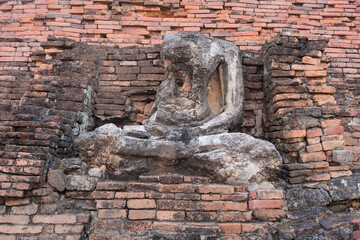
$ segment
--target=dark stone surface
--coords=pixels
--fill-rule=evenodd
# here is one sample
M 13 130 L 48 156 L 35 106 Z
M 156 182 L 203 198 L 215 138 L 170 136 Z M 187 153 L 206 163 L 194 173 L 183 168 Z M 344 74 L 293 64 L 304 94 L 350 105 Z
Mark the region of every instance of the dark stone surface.
M 47 176 L 48 178 L 48 183 L 56 189 L 56 190 L 61 192 L 65 190 L 66 183 L 65 181 L 65 177 L 64 173 L 60 170 L 56 170 L 50 169 Z
M 345 215 L 337 214 L 328 211 L 327 213 L 323 214 L 315 214 L 311 216 L 302 217 L 302 218 L 294 220 L 285 220 L 271 227 L 271 239 L 284 240 L 304 240 L 302 239 L 311 240 L 339 240 L 337 239 L 348 240 L 353 239 L 353 229 L 349 222 L 341 218 Z
M 332 188 L 331 186 L 330 191 L 330 195 L 332 199 L 332 201 L 339 201 L 344 200 L 355 199 L 360 197 L 360 193 L 359 189 L 360 183 L 360 176 L 354 176 L 354 175 L 350 177 L 333 179 L 331 181 Z
M 297 189 L 292 189 L 288 190 L 286 194 L 286 198 L 289 210 L 292 211 L 305 210 L 316 206 L 320 206 L 327 205 L 331 200 L 328 194 L 325 190 L 321 189 L 307 189 L 295 188 Z

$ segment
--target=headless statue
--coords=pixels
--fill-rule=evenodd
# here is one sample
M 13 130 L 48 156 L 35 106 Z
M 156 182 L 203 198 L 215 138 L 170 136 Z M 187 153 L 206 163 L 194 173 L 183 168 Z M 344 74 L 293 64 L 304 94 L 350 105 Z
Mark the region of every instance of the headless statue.
M 107 124 L 91 132 L 81 134 L 75 141 L 80 156 L 91 165 L 105 165 L 110 172 L 115 175 L 131 175 L 169 173 L 195 174 L 210 176 L 221 181 L 231 182 L 262 181 L 268 179 L 275 170 L 279 170 L 281 159 L 279 154 L 271 143 L 257 139 L 242 133 L 228 133 L 228 131 L 242 123 L 244 107 L 244 90 L 241 57 L 238 47 L 231 42 L 206 37 L 202 34 L 197 32 L 190 33 L 166 34 L 163 38 L 163 47 L 161 53 L 165 69 L 165 79 L 160 85 L 148 120 L 144 121 L 142 126 L 126 126 L 122 129 L 118 128 L 113 124 Z
M 241 124 L 243 116 L 243 98 L 244 94 L 243 77 L 241 64 L 241 60 L 238 48 L 230 42 L 206 37 L 200 33 L 185 33 L 181 34 L 168 34 L 164 36 L 163 41 L 164 46 L 161 53 L 165 68 L 165 79 L 162 83 L 157 93 L 155 102 L 150 114 L 150 120 L 143 122 L 147 131 L 156 136 L 160 136 L 170 140 L 182 140 L 196 136 L 213 134 L 225 132 L 232 127 Z

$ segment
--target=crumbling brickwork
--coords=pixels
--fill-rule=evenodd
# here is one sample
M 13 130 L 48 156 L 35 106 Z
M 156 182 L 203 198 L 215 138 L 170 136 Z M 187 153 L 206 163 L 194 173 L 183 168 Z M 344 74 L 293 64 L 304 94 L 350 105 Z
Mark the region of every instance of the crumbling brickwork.
M 0 80 L 3 91 L 0 96 L 1 103 L 14 104 L 18 103 L 28 85 L 33 73 L 39 66 L 40 62 L 34 64 L 31 59 L 38 58 L 37 53 L 42 50 L 40 43 L 46 41 L 48 35 L 71 38 L 78 42 L 86 42 L 91 44 L 123 47 L 129 45 L 152 46 L 161 43 L 161 35 L 168 32 L 185 31 L 200 31 L 212 37 L 222 38 L 234 42 L 243 51 L 259 51 L 266 41 L 274 37 L 283 28 L 299 29 L 299 37 L 318 36 L 330 39 L 324 52 L 330 60 L 326 82 L 336 88 L 335 99 L 338 108 L 336 114 L 344 129 L 345 149 L 354 152 L 352 168 L 358 168 L 357 160 L 359 156 L 359 98 L 359 62 L 359 3 L 353 0 L 339 1 L 322 1 L 314 2 L 310 0 L 282 1 L 214 1 L 208 2 L 178 1 L 125 1 L 121 0 L 91 1 L 25 0 L 23 1 L 4 1 L 0 3 L 0 9 L 2 13 L 0 63 L 2 72 Z M 253 106 L 254 113 L 250 113 L 245 125 L 254 124 L 254 119 L 261 119 L 260 106 Z M 113 100 L 108 93 L 103 101 L 105 105 Z M 121 116 L 123 110 L 108 108 L 106 113 L 117 111 Z M 252 83 L 250 92 L 253 93 L 260 83 Z M 149 54 L 143 60 L 153 59 L 156 55 Z M 252 94 L 251 98 L 261 98 L 260 94 Z M 242 131 L 253 132 L 243 128 Z M 145 116 L 139 115 L 139 120 Z M 260 121 L 255 124 L 260 127 Z M 98 111 L 103 113 L 105 108 Z M 257 135 L 261 136 L 258 128 Z M 137 82 L 138 86 L 143 83 Z
M 0 238 L 9 239 L 94 239 L 131 239 L 135 236 L 176 236 L 179 231 L 185 236 L 221 237 L 221 239 L 240 239 L 239 235 L 253 234 L 261 238 L 272 233 L 275 238 L 312 233 L 329 236 L 343 236 L 354 231 L 354 238 L 360 238 L 358 213 L 332 217 L 323 214 L 317 219 L 295 220 L 305 215 L 314 215 L 327 209 L 341 211 L 357 206 L 356 200 L 360 197 L 357 187 L 360 180 L 354 173 L 359 172 L 360 140 L 360 66 L 359 3 L 353 0 L 337 1 L 320 0 L 270 1 L 243 0 L 233 1 L 147 1 L 113 0 L 70 1 L 50 0 L 23 0 L 19 1 L 0 1 Z M 59 189 L 48 183 L 47 172 L 77 154 L 72 147 L 73 139 L 81 132 L 109 122 L 122 126 L 126 124 L 139 124 L 148 117 L 157 88 L 164 76 L 160 56 L 161 36 L 166 33 L 180 31 L 199 31 L 211 37 L 226 39 L 235 43 L 242 51 L 245 92 L 245 106 L 244 123 L 235 130 L 274 142 L 284 159 L 282 177 L 288 184 L 282 183 L 276 190 L 254 189 L 248 190 L 248 186 L 215 185 L 187 176 L 142 178 L 142 182 L 103 182 L 105 174 L 98 178 L 83 176 L 78 169 L 65 177 L 66 187 Z M 73 179 L 81 179 L 93 185 L 76 187 L 70 184 Z M 289 218 L 289 222 L 278 227 L 273 224 L 283 218 Z

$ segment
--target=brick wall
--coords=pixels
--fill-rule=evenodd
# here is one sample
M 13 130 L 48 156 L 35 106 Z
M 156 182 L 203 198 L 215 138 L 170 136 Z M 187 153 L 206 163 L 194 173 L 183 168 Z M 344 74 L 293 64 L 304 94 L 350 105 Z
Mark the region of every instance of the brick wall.
M 266 41 L 274 37 L 283 28 L 299 29 L 299 36 L 314 36 L 328 38 L 329 42 L 324 52 L 330 60 L 326 80 L 329 85 L 336 88 L 335 99 L 338 107 L 336 115 L 344 129 L 345 148 L 354 152 L 352 168 L 358 170 L 359 147 L 359 80 L 359 44 L 359 2 L 354 0 L 336 1 L 325 0 L 263 1 L 250 0 L 228 1 L 139 1 L 119 0 L 93 1 L 25 0 L 23 1 L 1 1 L 0 6 L 1 16 L 0 67 L 1 71 L 0 80 L 3 91 L 0 94 L 0 103 L 17 104 L 22 96 L 33 74 L 39 68 L 40 62 L 31 62 L 42 49 L 40 43 L 46 41 L 48 35 L 71 38 L 78 42 L 114 47 L 118 46 L 122 47 L 131 45 L 150 46 L 161 43 L 161 35 L 168 32 L 187 31 L 200 31 L 212 37 L 222 38 L 234 42 L 242 51 L 259 51 Z M 262 113 L 257 105 L 262 93 L 250 95 L 253 102 L 252 111 L 245 114 L 248 118 L 242 130 L 262 137 L 260 129 Z M 250 93 L 254 93 L 261 83 L 248 83 Z M 105 105 L 115 99 L 107 93 L 102 101 Z M 111 116 L 116 110 L 120 116 L 123 110 L 108 108 L 106 110 Z M 250 130 L 245 127 L 250 124 L 258 126 L 258 130 Z M 138 117 L 140 122 L 144 115 L 131 115 L 131 121 Z M 155 55 L 148 54 L 144 61 L 156 58 Z M 144 83 L 137 79 L 138 86 Z M 145 63 L 154 66 L 158 63 Z M 151 102 L 145 99 L 145 105 Z M 158 79 L 153 79 L 156 86 Z M 103 114 L 106 109 L 100 109 Z M 104 116 L 101 121 L 107 121 Z
M 333 149 L 335 154 L 341 153 L 344 146 L 344 128 L 340 125 L 341 121 L 335 116 L 339 108 L 334 98 L 335 88 L 327 83 L 326 79 L 329 60 L 323 53 L 327 44 L 326 40 L 314 40 L 298 37 L 298 31 L 283 31 L 272 43 L 268 44 L 264 52 L 265 64 L 265 85 L 267 128 L 268 137 L 283 154 L 285 171 L 283 171 L 291 183 L 298 183 L 322 181 L 351 175 L 349 168 L 353 159 L 348 162 L 339 162 L 336 158 L 332 162 Z
M 201 236 L 209 238 L 214 237 L 222 237 L 222 239 L 238 239 L 239 235 L 255 234 L 262 236 L 266 236 L 268 225 L 279 220 L 284 217 L 283 201 L 284 195 L 282 190 L 253 190 L 249 191 L 247 186 L 236 186 L 212 184 L 208 178 L 176 175 L 165 175 L 163 176 L 148 176 L 140 177 L 138 182 L 100 182 L 85 191 L 76 191 L 66 190 L 60 193 L 55 191 L 50 185 L 44 185 L 38 189 L 30 191 L 26 198 L 7 198 L 0 203 L 0 238 L 5 239 L 27 238 L 32 239 L 81 239 L 86 236 L 93 240 L 98 239 L 132 239 L 136 237 L 166 237 L 166 239 L 197 239 Z
M 80 132 L 111 121 L 121 126 L 125 124 L 140 124 L 148 115 L 157 87 L 164 76 L 159 55 L 162 34 L 180 31 L 200 31 L 209 36 L 230 40 L 242 50 L 245 87 L 245 123 L 236 130 L 272 141 L 284 156 L 283 176 L 290 184 L 325 183 L 330 179 L 348 176 L 359 170 L 360 142 L 360 74 L 359 33 L 360 7 L 357 1 L 298 0 L 288 1 L 262 1 L 250 0 L 228 1 L 161 1 L 101 0 L 97 1 L 25 0 L 20 1 L 0 1 L 0 185 L 0 231 L 5 239 L 32 237 L 62 239 L 75 239 L 90 236 L 95 239 L 122 234 L 130 239 L 135 234 L 173 235 L 181 229 L 183 234 L 203 234 L 211 236 L 221 233 L 225 239 L 237 239 L 237 234 L 266 234 L 268 224 L 285 215 L 281 199 L 272 199 L 273 193 L 260 190 L 236 192 L 237 186 L 216 187 L 216 191 L 234 189 L 233 195 L 220 192 L 202 193 L 202 184 L 185 180 L 163 192 L 164 184 L 160 178 L 151 184 L 137 183 L 98 183 L 96 191 L 70 190 L 59 193 L 45 183 L 48 168 L 76 154 L 72 147 L 73 138 Z M 162 203 L 176 204 L 180 201 L 190 201 L 194 209 L 167 209 Z M 136 203 L 140 199 L 150 219 L 136 219 Z M 224 221 L 232 212 L 240 212 L 245 219 Z M 129 199 L 115 196 L 133 192 L 145 197 Z M 197 221 L 190 216 L 209 217 L 211 224 Z M 234 206 L 242 205 L 242 209 L 223 209 L 229 204 Z M 254 209 L 258 206 L 267 206 L 268 201 L 272 201 L 270 209 Z M 193 192 L 181 192 L 184 185 L 188 186 Z M 284 28 L 298 29 L 277 34 Z M 215 207 L 210 209 L 199 209 L 202 205 Z M 356 218 L 352 223 L 357 231 Z M 113 225 L 121 226 L 120 230 Z
M 238 239 L 266 239 L 277 231 L 276 223 L 288 215 L 284 192 L 281 187 L 277 189 L 258 188 L 250 189 L 245 185 L 224 185 L 213 183 L 209 179 L 204 177 L 173 175 L 162 175 L 160 176 L 140 176 L 139 181 L 133 182 L 105 181 L 93 182 L 89 185 L 84 181 L 76 183 L 78 189 L 74 189 L 74 185 L 66 185 L 66 189 L 59 192 L 48 184 L 44 184 L 38 189 L 29 191 L 24 198 L 0 198 L 0 238 L 8 240 L 23 239 L 52 239 L 61 240 L 88 239 L 92 240 L 148 238 L 157 239 L 219 239 L 223 240 Z M 354 230 L 354 239 L 359 239 L 360 229 L 358 224 L 360 217 L 359 213 L 354 213 L 344 216 L 338 216 L 333 214 L 324 218 L 324 214 L 317 219 L 321 224 L 307 220 L 308 226 L 298 219 L 294 221 L 300 226 L 286 228 L 283 232 L 288 236 L 303 234 L 309 231 L 316 231 L 320 228 L 320 232 L 335 231 L 344 226 L 351 226 Z M 77 175 L 68 175 L 75 178 Z
M 37 65 L 38 69 L 32 79 L 27 80 L 31 84 L 23 89 L 23 95 L 19 100 L 19 105 L 2 104 L 4 114 L 1 124 L 2 131 L 1 140 L 2 147 L 1 153 L 4 160 L 1 164 L 2 178 L 4 183 L 2 195 L 13 196 L 22 196 L 24 190 L 30 189 L 38 183 L 43 181 L 47 168 L 59 159 L 73 156 L 75 153 L 72 146 L 73 139 L 82 131 L 110 122 L 115 123 L 119 126 L 127 124 L 139 124 L 148 117 L 157 88 L 164 76 L 160 58 L 160 46 L 148 47 L 131 47 L 119 48 L 90 46 L 86 44 L 77 43 L 73 40 L 49 37 L 47 42 L 41 42 L 42 49 L 31 55 L 32 64 Z M 246 99 L 244 124 L 238 129 L 258 137 L 263 137 L 264 133 L 262 124 L 263 100 L 264 95 L 262 91 L 263 64 L 255 53 L 247 53 L 244 57 L 244 75 Z M 18 187 L 16 182 L 22 182 Z

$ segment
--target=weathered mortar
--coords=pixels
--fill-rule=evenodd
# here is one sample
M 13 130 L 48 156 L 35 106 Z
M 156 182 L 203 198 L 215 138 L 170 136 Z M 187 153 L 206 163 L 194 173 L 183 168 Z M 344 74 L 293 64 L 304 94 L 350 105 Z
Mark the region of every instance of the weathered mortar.
M 283 239 L 306 235 L 336 237 L 348 234 L 349 222 L 356 231 L 354 237 L 359 238 L 358 214 L 350 214 L 334 219 L 327 215 L 317 215 L 328 208 L 342 211 L 357 207 L 358 177 L 342 177 L 358 170 L 360 150 L 359 105 L 360 88 L 359 75 L 359 6 L 356 1 L 328 1 L 316 2 L 309 0 L 290 2 L 263 1 L 215 2 L 153 2 L 107 1 L 69 2 L 38 0 L 31 1 L 0 2 L 0 10 L 2 14 L 0 48 L 0 122 L 0 150 L 8 150 L 1 153 L 0 166 L 1 195 L 20 197 L 0 199 L 0 230 L 3 234 L 0 238 L 10 239 L 21 238 L 47 239 L 84 238 L 103 239 L 103 236 L 95 237 L 89 225 L 89 212 L 93 213 L 93 220 L 98 211 L 92 196 L 86 191 L 67 191 L 59 193 L 45 183 L 46 169 L 58 159 L 75 153 L 70 144 L 80 128 L 113 121 L 120 125 L 128 123 L 139 123 L 146 118 L 158 84 L 162 78 L 161 64 L 158 59 L 159 47 L 152 48 L 154 44 L 161 44 L 161 35 L 171 31 L 197 31 L 234 42 L 244 53 L 245 94 L 246 106 L 244 126 L 239 126 L 239 130 L 257 137 L 271 139 L 284 153 L 286 161 L 284 172 L 285 178 L 292 183 L 308 182 L 303 185 L 288 185 L 286 201 L 313 209 L 292 214 L 293 208 L 285 209 L 286 216 L 291 218 L 308 214 L 322 217 L 318 219 L 296 220 L 276 227 L 274 235 Z M 288 52 L 287 58 L 275 51 L 274 66 L 269 62 L 259 61 L 258 52 L 268 39 L 275 36 L 283 28 L 298 28 L 300 38 L 308 37 L 312 43 L 320 36 L 330 39 L 323 53 L 330 60 L 325 81 L 314 85 L 314 93 L 307 93 L 311 76 L 302 76 L 307 70 L 287 69 L 286 59 L 298 53 Z M 99 73 L 107 78 L 103 82 L 111 82 L 110 86 L 99 86 L 97 81 L 79 86 L 79 92 L 60 97 L 68 103 L 60 104 L 59 92 L 66 92 L 73 87 L 71 81 L 61 86 L 51 76 L 58 72 L 65 72 L 73 79 L 83 81 L 73 74 L 70 66 L 52 71 L 52 60 L 44 61 L 46 56 L 56 56 L 60 50 L 67 52 L 71 56 L 74 51 L 53 46 L 44 51 L 40 44 L 53 34 L 57 37 L 67 37 L 94 45 L 84 49 L 96 51 L 97 45 L 106 45 L 110 47 L 99 50 L 96 67 L 89 66 L 90 75 L 99 81 Z M 152 225 L 152 229 L 159 228 L 162 232 L 154 237 L 163 237 L 164 231 L 179 232 L 179 225 L 183 226 L 183 220 L 156 224 L 151 221 L 124 220 L 115 218 L 98 221 L 93 227 L 117 236 L 119 227 L 137 234 Z M 235 240 L 240 230 L 247 237 L 248 231 L 263 237 L 266 230 L 263 220 L 254 220 L 261 217 L 265 219 L 276 218 L 284 209 L 265 209 L 251 212 L 252 221 L 247 223 L 231 222 L 222 227 Z M 274 92 L 267 87 L 275 82 L 284 83 L 286 79 L 299 80 L 304 88 L 294 94 L 294 86 Z M 311 126 L 298 117 L 303 114 L 295 104 L 308 104 L 305 99 L 311 99 L 313 106 L 307 106 L 306 115 L 316 118 L 320 125 Z M 195 234 L 212 234 L 219 228 L 192 226 L 184 225 Z M 298 45 L 291 43 L 298 38 L 289 36 L 290 44 L 282 39 L 277 43 L 278 47 L 296 49 Z M 291 114 L 282 111 L 283 121 L 268 121 L 263 119 L 278 114 L 282 108 L 290 108 Z M 88 86 L 92 86 L 91 106 L 81 102 L 91 98 L 84 93 L 88 90 Z M 141 47 L 113 49 L 116 44 L 122 47 L 135 44 Z M 261 196 L 253 192 L 249 192 L 248 200 Z M 67 65 L 68 57 L 62 57 L 60 65 Z M 126 97 L 118 95 L 124 89 L 130 93 Z M 301 65 L 313 65 L 297 57 Z M 316 56 L 309 56 L 311 61 L 323 60 Z M 343 147 L 353 152 L 334 151 Z M 83 119 L 95 112 L 96 118 Z M 105 56 L 113 55 L 112 59 L 100 60 Z M 300 198 L 310 200 L 296 202 Z M 275 46 L 268 43 L 268 49 Z M 270 105 L 264 107 L 264 101 Z

